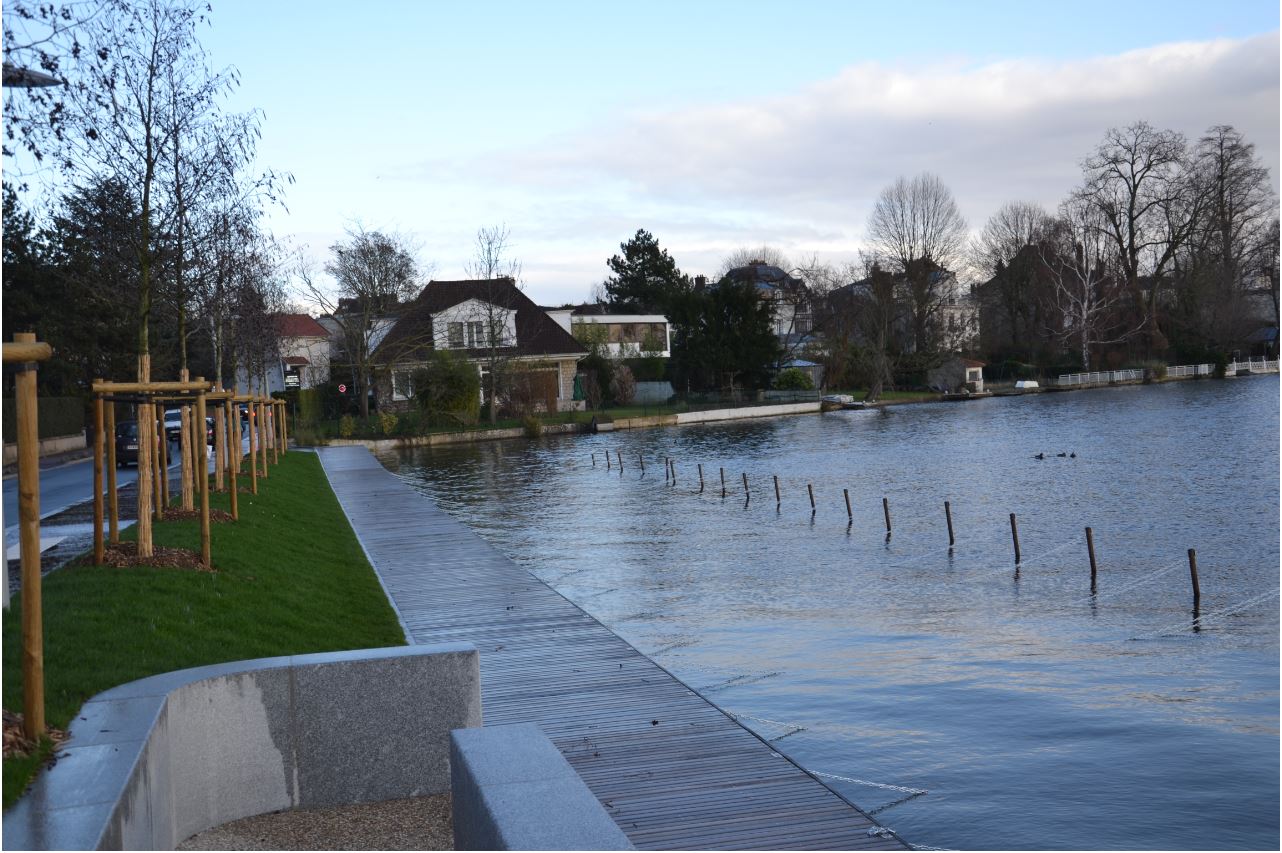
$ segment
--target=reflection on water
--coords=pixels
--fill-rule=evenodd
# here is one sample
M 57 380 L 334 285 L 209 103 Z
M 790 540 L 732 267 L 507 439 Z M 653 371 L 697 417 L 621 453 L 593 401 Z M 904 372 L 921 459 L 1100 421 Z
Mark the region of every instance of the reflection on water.
M 1273 376 L 890 408 L 883 410 L 433 449 L 387 455 L 385 464 L 641 650 L 814 771 L 929 792 L 925 797 L 835 778 L 830 783 L 915 843 L 958 848 L 1278 848 L 1278 381 Z M 1187 549 L 1198 550 L 1202 600 L 1195 634 Z M 1100 577 L 1092 595 L 1083 527 L 1093 527 Z M 1017 513 L 1023 561 L 1016 572 L 1008 522 Z M 950 503 L 958 545 L 949 550 L 943 501 Z M 886 537 L 881 499 L 888 499 L 894 533 Z M 665 481 L 666 457 L 674 459 L 677 484 Z M 782 497 L 776 507 L 771 477 L 778 475 Z M 853 518 L 847 518 L 842 489 L 849 490 Z M 699 495 L 699 463 L 708 487 Z

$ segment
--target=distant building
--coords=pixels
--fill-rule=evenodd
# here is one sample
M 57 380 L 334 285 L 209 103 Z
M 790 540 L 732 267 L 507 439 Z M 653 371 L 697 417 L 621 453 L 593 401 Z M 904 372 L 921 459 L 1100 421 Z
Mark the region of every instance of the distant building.
M 330 332 L 316 320 L 305 314 L 276 314 L 271 317 L 277 341 L 276 357 L 266 368 L 267 387 L 260 390 L 268 394 L 290 389 L 304 389 L 316 387 L 328 383 L 330 376 Z M 241 367 L 238 371 L 237 382 L 242 389 L 252 387 L 259 391 L 257 376 L 252 383 Z
M 647 352 L 669 358 L 671 349 L 671 334 L 668 319 L 662 314 L 613 313 L 613 308 L 603 303 L 586 303 L 576 306 L 544 309 L 552 319 L 567 332 L 581 340 L 581 335 L 576 333 L 576 325 L 601 327 L 607 353 L 613 358 L 637 356 Z
M 724 278 L 734 282 L 748 282 L 756 288 L 760 297 L 770 303 L 773 329 L 785 352 L 795 352 L 808 341 L 813 329 L 814 316 L 810 292 L 803 281 L 778 267 L 759 260 L 754 260 L 748 264 L 730 270 Z
M 402 314 L 381 341 L 371 360 L 376 366 L 375 392 L 381 408 L 406 408 L 413 395 L 413 376 L 438 349 L 448 349 L 475 365 L 482 380 L 482 396 L 487 385 L 491 352 L 518 371 L 542 401 L 540 406 L 550 411 L 583 408 L 583 401 L 573 399 L 577 363 L 588 351 L 543 309 L 534 304 L 509 278 L 483 280 L 430 281 L 415 299 L 402 307 Z

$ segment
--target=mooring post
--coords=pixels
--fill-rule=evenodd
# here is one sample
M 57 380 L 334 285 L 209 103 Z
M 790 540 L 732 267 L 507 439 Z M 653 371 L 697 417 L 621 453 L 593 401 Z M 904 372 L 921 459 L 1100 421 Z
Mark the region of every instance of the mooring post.
M 777 475 L 773 475 L 774 490 L 776 495 L 776 499 L 777 507 L 781 506 L 781 499 L 778 476 Z
M 1196 551 L 1190 548 L 1188 551 L 1188 558 L 1192 585 L 1194 606 L 1196 608 L 1200 605 L 1200 588 L 1198 574 Z
M 887 536 L 890 536 L 892 531 L 891 518 L 889 508 L 888 499 L 883 496 L 883 509 Z
M 642 454 L 638 454 L 638 459 L 641 473 L 644 474 L 645 470 L 644 465 L 644 458 Z
M 591 455 L 591 463 L 592 467 L 595 467 L 595 455 L 594 451 Z
M 604 454 L 607 464 L 607 471 L 612 471 L 612 463 L 607 449 Z
M 813 515 L 816 510 L 815 501 L 812 484 L 808 483 L 807 486 L 812 513 Z
M 670 457 L 664 457 L 665 469 L 665 483 L 669 481 L 670 475 Z
M 621 454 L 621 450 L 616 450 L 616 455 L 621 475 L 623 472 L 623 466 Z
M 700 486 L 699 488 L 699 492 L 701 495 L 704 491 L 704 479 L 703 475 L 702 466 L 700 462 L 697 466 L 698 470 L 699 482 Z
M 673 460 L 670 465 L 671 469 L 671 485 L 675 487 L 677 482 L 677 478 L 675 464 L 675 460 Z
M 750 496 L 749 486 L 747 477 L 746 472 L 742 472 L 742 480 L 746 497 L 747 496 Z
M 721 492 L 721 497 L 724 498 L 726 497 L 726 490 L 724 468 L 722 467 L 720 468 Z
M 949 548 L 953 547 L 955 544 L 955 540 L 950 503 L 949 501 L 945 501 L 944 506 L 946 517 L 947 526 L 949 538 Z
M 1085 533 L 1090 566 L 1091 589 L 1093 593 L 1096 587 L 1097 571 L 1097 565 L 1093 539 L 1093 530 L 1088 525 L 1085 529 Z
M 848 489 L 843 487 L 843 495 L 848 516 L 848 520 L 852 522 L 853 518 Z
M 1015 562 L 1017 566 L 1021 563 L 1021 555 L 1016 516 L 1015 512 L 1009 515 L 1014 550 Z

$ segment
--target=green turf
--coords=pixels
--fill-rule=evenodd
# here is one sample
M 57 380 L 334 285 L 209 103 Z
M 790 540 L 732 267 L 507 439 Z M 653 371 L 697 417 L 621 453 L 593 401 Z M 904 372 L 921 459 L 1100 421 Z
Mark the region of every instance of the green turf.
M 72 564 L 45 577 L 43 585 L 47 719 L 51 725 L 65 729 L 84 701 L 109 687 L 157 673 L 220 662 L 289 654 L 402 645 L 405 640 L 396 618 L 313 453 L 288 452 L 259 484 L 259 495 L 239 494 L 239 521 L 212 524 L 212 560 L 217 573 L 151 568 L 117 569 Z M 3 624 L 3 705 L 14 712 L 22 709 L 20 604 L 16 596 Z M 155 524 L 154 544 L 200 551 L 199 521 L 171 521 Z M 8 809 L 32 775 L 31 761 L 4 760 L 4 807 Z M 229 495 L 211 493 L 211 507 L 228 509 Z M 121 538 L 136 538 L 132 527 Z

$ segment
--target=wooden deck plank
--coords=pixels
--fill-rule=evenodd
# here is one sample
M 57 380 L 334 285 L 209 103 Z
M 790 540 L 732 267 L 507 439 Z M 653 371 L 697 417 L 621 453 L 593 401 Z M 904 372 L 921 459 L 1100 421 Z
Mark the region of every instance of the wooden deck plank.
M 493 549 L 478 535 L 386 470 L 363 448 L 323 448 L 319 455 L 336 493 L 413 643 L 468 641 L 480 649 L 483 711 L 486 725 L 534 721 L 549 736 L 638 849 L 906 849 L 901 839 L 868 834 L 878 828 L 873 820 L 552 589 Z

